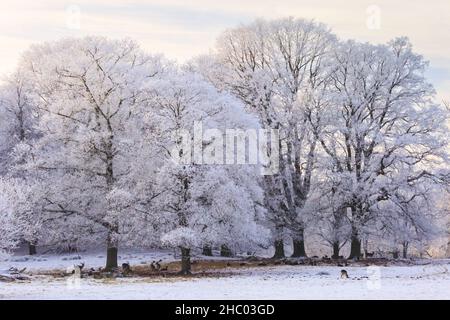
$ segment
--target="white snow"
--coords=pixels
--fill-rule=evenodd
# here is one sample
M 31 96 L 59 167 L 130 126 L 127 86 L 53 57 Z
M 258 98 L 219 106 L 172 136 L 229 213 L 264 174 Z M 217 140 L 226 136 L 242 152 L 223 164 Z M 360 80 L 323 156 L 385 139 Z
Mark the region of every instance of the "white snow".
M 11 283 L 0 283 L 0 299 L 450 299 L 450 260 L 439 260 L 429 264 L 409 266 L 365 267 L 345 267 L 351 279 L 340 279 L 340 266 L 278 266 L 228 270 L 233 274 L 221 277 L 189 278 L 125 278 L 96 280 L 92 279 L 55 278 L 48 276 L 33 276 L 31 280 Z M 78 261 L 86 261 L 87 266 L 102 265 L 104 261 L 96 256 L 89 255 L 80 260 L 62 260 L 65 256 L 48 256 L 45 261 L 36 261 L 18 262 L 15 256 L 12 261 L 0 262 L 0 270 L 4 270 L 13 265 L 19 268 L 28 265 L 33 270 L 45 268 L 64 268 Z M 153 260 L 158 257 L 174 260 L 170 252 L 157 252 L 155 253 L 125 253 L 120 256 L 130 261 Z

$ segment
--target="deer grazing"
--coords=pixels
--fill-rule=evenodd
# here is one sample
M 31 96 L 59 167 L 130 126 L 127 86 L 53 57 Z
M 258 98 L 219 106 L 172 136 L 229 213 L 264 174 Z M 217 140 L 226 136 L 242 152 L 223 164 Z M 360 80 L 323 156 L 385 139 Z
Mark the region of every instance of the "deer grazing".
M 131 273 L 132 271 L 129 263 L 127 262 L 128 263 L 123 263 L 122 266 L 122 273 L 125 275 L 127 275 Z
M 152 271 L 163 271 L 161 270 L 161 266 L 160 264 L 162 261 L 162 259 L 161 259 L 157 261 L 152 261 L 151 266 Z

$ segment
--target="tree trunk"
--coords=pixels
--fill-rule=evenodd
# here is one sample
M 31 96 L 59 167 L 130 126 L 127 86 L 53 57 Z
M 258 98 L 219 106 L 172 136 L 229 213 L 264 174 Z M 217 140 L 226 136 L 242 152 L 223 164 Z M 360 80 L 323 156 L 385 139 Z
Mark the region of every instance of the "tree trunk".
M 407 259 L 407 253 L 409 244 L 406 240 L 404 243 L 403 241 L 403 248 L 402 257 L 405 259 Z
M 68 245 L 67 248 L 67 252 L 70 253 L 74 253 L 78 252 L 78 249 L 76 245 L 72 246 L 73 245 Z
M 110 271 L 118 268 L 118 242 L 115 238 L 114 240 L 114 234 L 113 236 L 112 231 L 111 230 L 108 234 L 107 243 L 107 256 L 105 269 L 106 271 Z
M 353 227 L 352 226 L 351 245 L 351 250 L 350 255 L 348 259 L 360 259 L 361 255 L 361 243 L 357 230 Z
M 285 258 L 284 242 L 283 237 L 283 227 L 279 226 L 276 226 L 275 229 L 275 237 L 274 244 L 275 252 L 273 257 L 274 259 L 278 259 Z
M 233 255 L 232 251 L 230 249 L 227 245 L 222 245 L 221 247 L 220 256 L 223 257 L 232 257 Z
M 399 250 L 395 249 L 392 253 L 393 255 L 393 259 L 398 259 L 399 257 Z
M 450 258 L 450 239 L 449 239 L 447 244 L 446 257 L 449 258 Z
M 182 247 L 181 248 L 181 253 L 182 257 L 181 264 L 181 269 L 180 274 L 186 275 L 191 274 L 191 266 L 190 253 L 190 249 Z
M 109 224 L 107 239 L 107 258 L 106 263 L 105 270 L 110 271 L 118 268 L 118 241 L 119 225 L 117 220 Z M 106 183 L 108 191 L 114 190 L 113 189 L 115 181 L 114 168 L 113 161 L 114 163 L 114 133 L 113 135 L 110 119 L 108 119 L 107 123 L 109 134 L 105 148 L 106 148 L 106 174 L 105 172 Z
M 294 235 L 292 240 L 293 242 L 293 253 L 291 257 L 307 257 L 305 249 L 304 232 L 303 228 Z
M 213 256 L 212 250 L 211 246 L 207 245 L 203 246 L 202 254 L 205 256 Z
M 366 259 L 368 258 L 368 252 L 369 254 L 368 247 L 368 238 L 366 237 L 363 242 L 363 254 L 364 252 L 363 256 L 365 260 Z
M 107 250 L 107 257 L 105 270 L 110 271 L 115 269 L 118 268 L 118 258 L 117 260 L 118 254 L 118 248 L 116 247 L 108 247 Z
M 274 241 L 275 252 L 273 258 L 278 259 L 285 258 L 284 246 L 284 242 L 283 239 L 278 239 Z
M 333 246 L 332 244 L 333 250 L 332 259 L 339 259 L 340 245 L 341 244 L 337 241 L 333 242 Z
M 37 254 L 36 245 L 34 243 L 30 242 L 29 241 L 28 246 L 29 255 L 33 255 Z

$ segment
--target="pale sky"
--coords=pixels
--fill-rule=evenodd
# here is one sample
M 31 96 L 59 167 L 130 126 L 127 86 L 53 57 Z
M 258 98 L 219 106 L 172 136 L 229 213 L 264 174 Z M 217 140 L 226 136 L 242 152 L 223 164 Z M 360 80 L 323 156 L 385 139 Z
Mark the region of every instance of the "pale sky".
M 312 19 L 325 23 L 331 27 L 335 34 L 344 39 L 350 38 L 375 43 L 385 42 L 397 36 L 406 36 L 410 38 L 416 51 L 430 61 L 428 76 L 438 92 L 438 99 L 450 99 L 450 0 L 264 0 L 230 0 L 224 1 L 204 0 L 43 0 L 0 0 L 0 73 L 4 74 L 13 70 L 21 54 L 30 44 L 70 36 L 100 35 L 117 38 L 130 37 L 138 41 L 145 50 L 154 53 L 163 53 L 170 58 L 174 58 L 183 61 L 201 53 L 207 53 L 214 45 L 216 38 L 224 29 L 249 22 L 259 17 L 272 18 L 291 16 Z

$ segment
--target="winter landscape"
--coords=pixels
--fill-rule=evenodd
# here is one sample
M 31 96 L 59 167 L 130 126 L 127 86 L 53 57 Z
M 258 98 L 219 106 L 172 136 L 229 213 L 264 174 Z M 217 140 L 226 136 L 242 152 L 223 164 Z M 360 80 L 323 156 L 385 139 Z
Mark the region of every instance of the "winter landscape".
M 340 37 L 329 25 L 303 16 L 246 19 L 222 29 L 204 52 L 178 61 L 156 49 L 150 50 L 130 35 L 119 37 L 103 32 L 79 32 L 83 6 L 71 6 L 67 12 L 69 35 L 32 42 L 18 57 L 14 68 L 5 73 L 0 83 L 0 299 L 397 299 L 450 299 L 450 215 L 448 201 L 450 186 L 449 130 L 450 104 L 427 57 L 416 51 L 413 41 L 406 36 L 388 35 L 391 40 L 379 42 Z M 369 6 L 368 27 L 378 28 L 380 12 Z
M 201 265 L 194 264 L 194 275 L 187 277 L 164 271 L 158 272 L 150 269 L 151 262 L 162 260 L 161 265 L 167 265 L 177 260 L 171 251 L 146 252 L 128 252 L 120 258 L 130 264 L 135 268 L 135 275 L 112 277 L 89 275 L 91 267 L 97 270 L 104 264 L 104 257 L 100 252 L 76 255 L 41 255 L 34 257 L 15 257 L 0 263 L 0 270 L 8 270 L 12 265 L 19 269 L 27 268 L 26 279 L 21 281 L 3 282 L 0 288 L 0 299 L 81 299 L 85 300 L 106 299 L 187 299 L 252 300 L 305 299 L 359 300 L 366 299 L 450 299 L 450 260 L 432 260 L 384 262 L 358 262 L 342 268 L 335 263 L 319 263 L 315 265 L 292 265 L 293 259 L 286 263 L 264 260 L 253 261 L 246 259 L 220 258 L 213 259 L 203 256 L 196 257 Z M 74 267 L 84 263 L 87 270 L 81 278 L 72 273 Z M 340 275 L 343 268 L 348 272 L 349 279 L 342 279 Z

